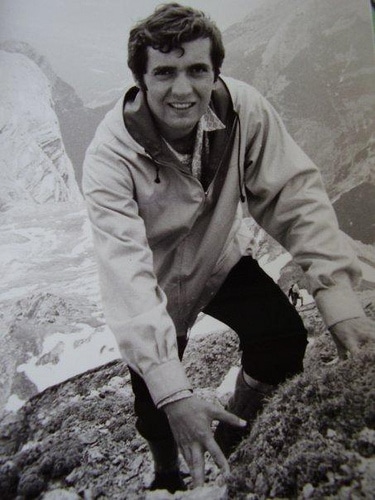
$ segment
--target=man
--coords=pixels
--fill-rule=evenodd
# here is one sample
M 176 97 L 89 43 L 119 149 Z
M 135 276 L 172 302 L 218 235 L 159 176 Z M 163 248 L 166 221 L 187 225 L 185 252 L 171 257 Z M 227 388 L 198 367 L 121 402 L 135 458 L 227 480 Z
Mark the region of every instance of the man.
M 207 450 L 225 474 L 229 471 L 226 457 L 233 449 L 246 423 L 251 423 L 261 408 L 265 395 L 270 394 L 278 383 L 301 371 L 306 342 L 306 332 L 301 320 L 287 298 L 251 257 L 250 234 L 243 221 L 243 210 L 247 209 L 258 222 L 290 251 L 306 273 L 317 304 L 338 346 L 340 354 L 357 352 L 362 344 L 374 340 L 374 325 L 367 319 L 352 289 L 360 274 L 356 259 L 340 235 L 332 208 L 324 191 L 317 169 L 288 135 L 278 115 L 266 100 L 247 84 L 219 76 L 224 54 L 220 31 L 203 13 L 174 3 L 164 5 L 130 31 L 128 63 L 138 86 L 130 88 L 101 124 L 86 156 L 83 181 L 98 259 L 104 309 L 107 321 L 116 336 L 121 354 L 129 366 L 135 398 L 138 431 L 147 439 L 155 462 L 155 478 L 150 488 L 185 489 L 179 473 L 178 448 L 182 453 L 191 471 L 194 487 L 204 483 L 204 454 Z M 221 320 L 238 332 L 242 352 L 242 367 L 234 394 L 226 411 L 195 397 L 180 361 L 187 342 L 187 333 L 201 310 Z M 221 421 L 213 438 L 210 425 L 215 418 Z
M 301 304 L 301 308 L 303 305 L 303 298 L 301 294 L 300 290 L 297 283 L 293 283 L 290 287 L 288 291 L 288 296 L 291 300 L 292 303 L 295 308 L 297 305 L 298 300 L 300 300 Z

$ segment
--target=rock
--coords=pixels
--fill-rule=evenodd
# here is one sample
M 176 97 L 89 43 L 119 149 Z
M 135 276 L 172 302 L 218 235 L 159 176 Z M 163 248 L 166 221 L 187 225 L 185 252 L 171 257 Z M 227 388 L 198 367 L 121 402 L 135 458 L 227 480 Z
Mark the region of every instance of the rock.
M 205 486 L 186 492 L 181 498 L 192 500 L 225 500 L 228 498 L 226 486 Z
M 46 482 L 43 476 L 35 470 L 32 469 L 24 473 L 23 473 L 19 481 L 17 493 L 27 498 L 33 498 L 37 496 L 42 493 L 45 487 Z
M 93 444 L 98 440 L 99 436 L 98 432 L 94 431 L 89 431 L 80 435 L 79 438 L 80 442 L 84 444 Z
M 146 493 L 145 498 L 147 500 L 164 500 L 173 499 L 177 500 L 181 499 L 186 500 L 227 500 L 228 494 L 226 486 L 217 486 L 206 486 L 195 488 L 186 492 L 177 492 L 174 494 L 169 493 L 167 490 L 158 490 Z
M 4 496 L 4 500 L 8 499 L 13 498 L 16 492 L 19 479 L 19 471 L 17 467 L 13 461 L 7 461 L 0 466 L 0 491 Z
M 15 414 L 7 414 L 0 422 L 0 455 L 5 455 L 15 453 L 24 439 L 26 435 L 26 425 L 24 417 L 20 412 Z
M 81 498 L 75 491 L 71 490 L 60 489 L 56 489 L 48 492 L 43 495 L 41 500 L 81 500 Z
M 314 492 L 314 488 L 312 484 L 308 483 L 303 487 L 302 493 L 303 497 L 303 499 L 307 499 L 311 498 Z
M 375 456 L 375 429 L 364 428 L 366 429 L 362 429 L 358 437 L 357 444 L 357 448 L 360 454 L 364 457 L 370 457 Z

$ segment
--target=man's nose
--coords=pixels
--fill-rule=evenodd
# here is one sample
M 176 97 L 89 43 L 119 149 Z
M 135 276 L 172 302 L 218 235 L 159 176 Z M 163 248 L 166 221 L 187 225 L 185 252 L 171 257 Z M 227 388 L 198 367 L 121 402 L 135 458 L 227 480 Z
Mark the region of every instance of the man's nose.
M 175 79 L 174 80 L 172 90 L 172 94 L 178 96 L 185 96 L 190 95 L 192 88 L 191 82 L 186 74 L 187 73 L 182 72 L 177 74 Z

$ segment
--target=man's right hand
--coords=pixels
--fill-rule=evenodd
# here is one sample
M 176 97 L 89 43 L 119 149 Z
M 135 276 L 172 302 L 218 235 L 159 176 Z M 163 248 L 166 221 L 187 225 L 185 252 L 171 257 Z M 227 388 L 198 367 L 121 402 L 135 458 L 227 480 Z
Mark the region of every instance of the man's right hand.
M 204 468 L 205 464 L 204 455 L 207 450 L 224 475 L 229 475 L 229 465 L 217 443 L 215 442 L 211 428 L 211 424 L 213 420 L 218 420 L 234 426 L 242 427 L 246 426 L 246 421 L 209 402 L 200 399 L 195 396 L 190 397 L 166 404 L 163 408 L 168 418 L 173 434 L 177 444 L 182 453 L 191 473 L 194 487 L 202 486 L 204 483 Z

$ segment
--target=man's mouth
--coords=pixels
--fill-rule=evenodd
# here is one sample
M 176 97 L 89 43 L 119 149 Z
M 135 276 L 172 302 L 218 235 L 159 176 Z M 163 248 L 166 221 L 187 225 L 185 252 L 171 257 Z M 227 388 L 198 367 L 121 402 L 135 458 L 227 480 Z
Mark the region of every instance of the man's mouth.
M 194 106 L 194 104 L 193 102 L 185 103 L 171 102 L 173 103 L 169 103 L 169 106 L 175 109 L 180 110 L 186 110 Z

